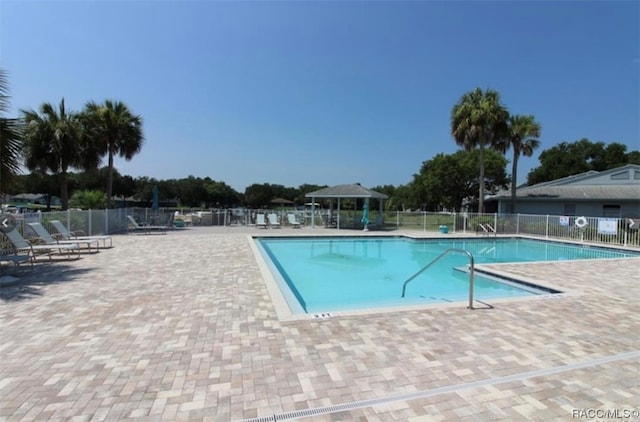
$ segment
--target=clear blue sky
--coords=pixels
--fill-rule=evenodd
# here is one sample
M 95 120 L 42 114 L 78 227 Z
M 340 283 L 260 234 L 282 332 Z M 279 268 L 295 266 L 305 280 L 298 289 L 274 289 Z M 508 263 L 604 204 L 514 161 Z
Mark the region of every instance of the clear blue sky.
M 534 114 L 542 126 L 541 147 L 530 159 L 521 159 L 518 181 L 523 183 L 529 170 L 539 165 L 538 154 L 562 141 L 573 142 L 585 137 L 593 141 L 625 143 L 629 150 L 640 150 L 640 3 L 635 1 L 578 2 L 506 1 L 499 2 L 371 1 L 268 1 L 264 2 L 172 1 L 27 1 L 5 0 L 0 3 L 0 65 L 8 72 L 14 112 L 65 98 L 68 107 L 79 111 L 88 100 L 120 99 L 144 119 L 145 146 L 131 162 L 116 161 L 120 174 L 160 178 L 206 177 L 225 182 L 241 192 L 252 183 L 274 183 L 296 187 L 303 183 L 329 185 L 359 182 L 366 186 L 407 184 L 423 163 L 439 153 L 453 153 L 458 149 L 450 134 L 450 111 L 462 94 L 476 87 L 496 89 L 512 114 Z

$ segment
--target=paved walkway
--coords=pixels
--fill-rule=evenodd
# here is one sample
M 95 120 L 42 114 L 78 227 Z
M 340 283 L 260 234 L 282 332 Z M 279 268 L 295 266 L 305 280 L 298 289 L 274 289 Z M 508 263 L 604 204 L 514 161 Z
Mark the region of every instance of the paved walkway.
M 536 299 L 497 303 L 494 309 L 467 310 L 462 306 L 284 321 L 279 319 L 246 235 L 251 233 L 272 234 L 277 231 L 210 227 L 159 235 L 114 237 L 114 247 L 72 262 L 43 263 L 21 273 L 21 285 L 0 288 L 0 421 L 34 420 L 111 421 L 126 419 L 216 421 L 294 419 L 321 421 L 578 420 L 605 419 L 591 410 L 629 412 L 640 409 L 640 259 L 504 265 L 493 267 L 566 289 L 570 293 L 554 299 Z M 322 232 L 326 229 L 281 230 L 277 234 Z

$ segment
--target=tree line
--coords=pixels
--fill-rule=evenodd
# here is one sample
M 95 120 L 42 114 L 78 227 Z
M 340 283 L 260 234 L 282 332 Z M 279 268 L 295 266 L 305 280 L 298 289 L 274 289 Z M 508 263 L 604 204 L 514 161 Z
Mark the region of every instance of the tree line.
M 259 208 L 271 206 L 274 198 L 283 198 L 299 204 L 306 202 L 305 194 L 327 186 L 308 184 L 292 187 L 267 183 L 249 185 L 241 194 L 222 181 L 191 176 L 181 179 L 160 180 L 146 177 L 134 178 L 119 174 L 113 161 L 116 154 L 130 161 L 142 148 L 144 141 L 141 116 L 133 114 L 121 101 L 88 102 L 80 112 L 68 111 L 63 98 L 57 106 L 43 103 L 38 110 L 21 110 L 21 116 L 16 118 L 5 117 L 9 107 L 6 73 L 0 70 L 0 192 L 10 194 L 28 192 L 60 194 L 63 210 L 70 205 L 88 208 L 112 207 L 113 197 L 133 197 L 150 203 L 153 188 L 157 186 L 161 200 L 176 206 L 213 208 L 244 206 Z M 452 108 L 450 121 L 452 138 L 461 149 L 453 154 L 439 154 L 424 163 L 408 184 L 399 186 L 385 185 L 371 187 L 390 196 L 384 207 L 389 210 L 421 209 L 430 211 L 460 209 L 464 203 L 478 201 L 478 210 L 483 211 L 484 195 L 510 186 L 514 213 L 517 168 L 519 156 L 531 156 L 540 145 L 541 126 L 532 115 L 512 115 L 501 102 L 498 91 L 477 89 L 464 94 Z M 527 184 L 535 184 L 591 170 L 601 171 L 629 163 L 640 163 L 640 151 L 627 152 L 625 144 L 597 142 L 581 139 L 574 142 L 563 142 L 542 152 L 539 157 L 540 165 L 528 173 Z M 510 149 L 512 153 L 510 177 L 505 173 L 508 162 L 505 155 Z M 32 173 L 19 175 L 22 164 Z M 107 166 L 98 167 L 106 156 Z

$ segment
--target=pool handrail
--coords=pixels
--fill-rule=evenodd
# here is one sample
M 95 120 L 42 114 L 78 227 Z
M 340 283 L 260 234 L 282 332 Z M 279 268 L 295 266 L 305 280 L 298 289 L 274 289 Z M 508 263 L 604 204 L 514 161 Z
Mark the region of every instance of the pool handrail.
M 417 272 L 411 276 L 404 282 L 402 290 L 402 298 L 404 298 L 406 290 L 407 284 L 413 280 L 429 268 L 433 264 L 442 258 L 446 255 L 452 252 L 464 253 L 468 256 L 470 261 L 469 282 L 469 301 L 468 308 L 473 310 L 474 280 L 474 259 L 473 254 L 469 251 L 464 249 L 454 248 L 449 248 L 442 253 L 437 257 L 431 261 L 421 269 Z

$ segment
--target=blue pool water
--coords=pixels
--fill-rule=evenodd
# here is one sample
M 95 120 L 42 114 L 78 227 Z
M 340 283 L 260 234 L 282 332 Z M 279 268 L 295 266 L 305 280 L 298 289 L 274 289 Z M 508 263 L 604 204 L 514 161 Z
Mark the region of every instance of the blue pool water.
M 261 238 L 257 240 L 263 251 L 293 313 L 313 313 L 426 303 L 458 302 L 468 300 L 469 291 L 468 256 L 456 253 L 447 255 L 407 285 L 405 297 L 401 297 L 404 282 L 411 276 L 447 249 L 452 248 L 468 250 L 473 254 L 476 264 L 612 258 L 640 256 L 630 252 L 524 239 L 434 239 L 418 240 L 400 237 L 383 238 Z M 479 300 L 546 294 L 550 291 L 475 273 L 474 297 Z

